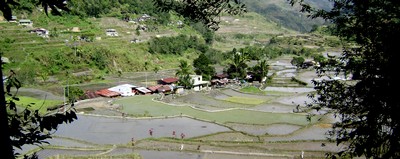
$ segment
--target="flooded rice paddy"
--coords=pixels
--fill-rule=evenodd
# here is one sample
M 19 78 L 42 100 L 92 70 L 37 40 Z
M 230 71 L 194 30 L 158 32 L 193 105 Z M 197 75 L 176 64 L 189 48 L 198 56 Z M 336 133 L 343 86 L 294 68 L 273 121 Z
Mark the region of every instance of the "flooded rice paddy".
M 178 137 L 183 132 L 187 138 L 231 130 L 227 128 L 216 124 L 196 120 L 184 117 L 157 119 L 139 119 L 141 120 L 124 118 L 104 117 L 79 115 L 77 120 L 69 124 L 64 124 L 60 126 L 54 135 L 76 139 L 97 144 L 125 144 L 130 142 L 132 138 L 138 140 L 151 137 L 157 138 L 164 137 L 171 137 L 174 130 Z M 152 135 L 149 134 L 149 130 L 153 131 Z

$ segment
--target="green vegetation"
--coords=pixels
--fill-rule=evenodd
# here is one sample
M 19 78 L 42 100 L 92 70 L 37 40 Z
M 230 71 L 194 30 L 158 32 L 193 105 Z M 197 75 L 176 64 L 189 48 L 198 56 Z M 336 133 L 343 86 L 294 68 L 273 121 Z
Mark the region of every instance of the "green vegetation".
M 261 94 L 265 94 L 265 91 L 262 91 L 258 88 L 254 86 L 246 86 L 248 87 L 244 87 L 239 90 L 242 92 L 248 93 Z
M 226 101 L 236 103 L 250 105 L 256 105 L 266 102 L 266 100 L 253 98 L 244 97 L 240 97 L 232 96 L 234 97 L 230 97 L 223 99 Z
M 242 16 L 227 17 L 227 21 L 221 21 L 221 26 L 228 28 L 220 32 L 210 29 L 200 22 L 189 22 L 174 13 L 168 13 L 159 14 L 149 2 L 131 1 L 133 2 L 118 1 L 114 4 L 107 0 L 97 5 L 94 1 L 73 1 L 71 5 L 75 9 L 69 14 L 63 12 L 64 16 L 58 16 L 51 14 L 47 16 L 33 8 L 33 14 L 24 14 L 34 21 L 34 28 L 40 27 L 48 29 L 50 33 L 49 38 L 43 38 L 29 32 L 31 28 L 19 26 L 12 23 L 0 23 L 0 45 L 5 57 L 9 58 L 11 62 L 5 65 L 5 71 L 15 70 L 19 79 L 26 85 L 39 85 L 51 90 L 54 85 L 75 84 L 83 89 L 87 83 L 102 82 L 101 86 L 107 86 L 105 78 L 111 75 L 121 77 L 129 72 L 146 71 L 153 67 L 155 73 L 161 69 L 180 68 L 182 79 L 187 79 L 192 63 L 195 68 L 196 73 L 204 75 L 207 81 L 214 73 L 212 64 L 229 65 L 230 71 L 237 77 L 243 78 L 245 71 L 251 70 L 258 75 L 261 80 L 268 72 L 268 64 L 264 61 L 288 54 L 307 57 L 312 56 L 320 52 L 322 48 L 338 46 L 337 39 L 325 35 L 320 37 L 317 31 L 314 36 L 281 36 L 287 33 L 291 34 L 296 32 L 285 29 L 255 13 L 249 13 Z M 123 105 L 123 111 L 135 117 L 158 117 L 188 115 L 194 118 L 220 123 L 270 124 L 281 123 L 300 125 L 308 125 L 305 116 L 301 114 L 290 114 L 270 113 L 241 110 L 232 110 L 213 113 L 197 110 L 187 106 L 175 107 L 161 103 L 149 101 L 151 96 L 144 96 L 120 100 L 116 103 Z M 238 97 L 230 97 L 218 102 L 227 103 L 226 107 L 238 107 L 233 105 L 237 103 L 245 105 L 240 109 L 263 103 L 267 100 Z M 83 94 L 82 90 L 71 87 L 68 101 L 73 101 Z M 106 36 L 104 30 L 112 27 L 118 31 L 119 37 Z M 148 13 L 151 18 L 147 21 L 133 23 L 132 21 Z M 259 64 L 246 70 L 248 60 L 258 60 Z M 233 57 L 238 52 L 247 57 Z M 91 112 L 94 108 L 85 108 L 81 111 Z M 73 31 L 72 27 L 78 27 L 80 32 Z M 182 59 L 187 62 L 185 68 L 181 63 Z M 183 25 L 177 26 L 177 21 L 183 21 Z M 36 107 L 42 101 L 33 101 Z M 190 81 L 186 81 L 184 85 L 190 85 Z M 16 12 L 19 17 L 22 13 Z M 49 106 L 44 111 L 53 107 Z
M 14 103 L 18 106 L 27 108 L 31 110 L 40 110 L 38 111 L 42 114 L 46 113 L 48 109 L 53 109 L 58 107 L 63 104 L 63 101 L 57 100 L 48 100 L 50 99 L 43 100 L 35 98 L 22 96 L 23 97 L 19 97 L 19 100 Z M 8 100 L 10 100 L 10 98 L 5 99 Z
M 306 120 L 306 116 L 301 114 L 276 113 L 260 112 L 256 111 L 240 110 L 232 110 L 217 112 L 207 112 L 199 110 L 194 109 L 188 106 L 173 106 L 158 102 L 150 100 L 156 96 L 136 96 L 134 97 L 126 98 L 115 101 L 115 103 L 123 106 L 123 112 L 130 114 L 145 114 L 146 110 L 152 117 L 178 116 L 182 114 L 190 116 L 194 118 L 210 121 L 214 121 L 218 123 L 234 123 L 257 124 L 263 124 L 284 123 L 296 125 L 307 125 L 311 123 Z M 316 120 L 312 120 L 311 124 L 317 121 Z
M 203 52 L 202 54 L 200 54 L 198 58 L 193 61 L 193 66 L 196 74 L 198 75 L 202 75 L 203 79 L 203 80 L 207 80 L 207 81 L 211 80 L 213 75 L 215 75 L 216 72 L 214 67 L 211 66 L 212 62 Z
M 314 98 L 312 102 L 308 104 L 308 108 L 315 110 L 330 110 L 341 118 L 333 124 L 333 128 L 329 133 L 333 139 L 338 144 L 344 144 L 348 145 L 342 150 L 336 153 L 330 153 L 326 157 L 335 158 L 359 157 L 366 158 L 400 158 L 399 140 L 400 131 L 399 127 L 400 119 L 397 112 L 399 105 L 398 95 L 392 92 L 398 91 L 400 87 L 397 77 L 397 72 L 392 70 L 398 67 L 398 43 L 394 42 L 400 35 L 399 19 L 392 19 L 400 15 L 400 4 L 393 0 L 371 1 L 366 5 L 356 0 L 340 1 L 333 1 L 333 8 L 330 10 L 321 10 L 313 8 L 308 4 L 303 1 L 291 0 L 291 4 L 295 4 L 301 6 L 303 11 L 307 11 L 312 17 L 320 17 L 333 22 L 334 33 L 341 38 L 346 45 L 341 57 L 329 56 L 328 62 L 315 69 L 319 77 L 332 77 L 332 74 L 350 76 L 354 82 L 351 83 L 338 80 L 328 80 L 316 83 L 315 89 L 316 93 L 309 95 Z
M 79 84 L 104 80 L 105 76 L 145 70 L 144 65 L 146 61 L 150 63 L 149 67 L 160 66 L 164 69 L 177 68 L 180 59 L 187 59 L 190 64 L 199 54 L 203 54 L 214 64 L 226 65 L 227 61 L 231 55 L 229 51 L 220 51 L 227 47 L 231 48 L 239 46 L 237 50 L 248 54 L 250 59 L 259 60 L 276 58 L 284 54 L 294 54 L 307 57 L 319 53 L 318 47 L 330 47 L 323 41 L 331 41 L 337 45 L 337 40 L 327 35 L 320 37 L 321 31 L 317 31 L 307 39 L 300 36 L 279 36 L 285 33 L 295 33 L 288 30 L 279 28 L 272 22 L 255 13 L 247 13 L 242 16 L 233 16 L 239 20 L 222 21 L 220 26 L 227 27 L 227 30 L 214 32 L 201 23 L 188 21 L 174 12 L 160 14 L 154 10 L 152 3 L 135 1 L 131 2 L 119 1 L 112 5 L 110 1 L 103 2 L 97 6 L 107 5 L 104 9 L 94 8 L 93 2 L 70 2 L 74 9 L 69 13 L 63 12 L 63 17 L 51 14 L 47 16 L 43 13 L 31 8 L 32 12 L 28 17 L 34 22 L 34 28 L 44 28 L 50 31 L 50 38 L 43 38 L 29 32 L 30 28 L 19 26 L 12 23 L 0 23 L 0 44 L 4 53 L 3 56 L 10 59 L 10 63 L 4 65 L 5 71 L 11 70 L 17 70 L 18 79 L 25 85 L 40 85 L 44 86 L 55 83 L 66 83 L 67 78 L 70 84 Z M 109 28 L 115 28 L 119 33 L 119 37 L 112 37 L 106 36 L 104 31 Z M 151 19 L 134 23 L 126 22 L 140 17 L 147 13 Z M 257 32 L 243 32 L 235 31 L 236 27 Z M 26 10 L 20 8 L 15 12 L 18 17 Z M 207 80 L 213 73 L 208 70 L 204 75 Z M 26 9 L 32 7 L 29 2 L 22 2 Z M 79 28 L 79 32 L 72 31 L 73 26 Z M 131 43 L 131 39 L 138 39 L 139 43 Z M 177 21 L 183 22 L 182 26 L 178 28 Z M 317 45 L 317 48 L 307 46 Z M 143 30 L 138 26 L 145 26 Z M 167 24 L 161 21 L 168 20 Z M 287 47 L 292 44 L 296 46 Z M 242 28 L 248 26 L 252 28 Z M 319 42 L 309 42 L 314 40 Z
M 189 36 L 181 34 L 182 35 L 180 35 L 176 37 L 166 37 L 154 38 L 149 41 L 149 52 L 152 53 L 168 54 L 183 55 L 183 54 L 186 50 L 191 49 L 197 50 L 200 52 L 206 52 L 208 48 L 208 46 L 204 44 L 206 43 L 200 41 L 196 36 Z

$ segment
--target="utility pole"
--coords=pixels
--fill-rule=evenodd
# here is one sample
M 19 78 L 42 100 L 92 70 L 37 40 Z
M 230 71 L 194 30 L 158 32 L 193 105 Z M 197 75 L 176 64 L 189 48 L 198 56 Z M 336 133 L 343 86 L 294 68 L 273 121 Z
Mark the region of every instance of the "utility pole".
M 66 99 L 67 96 L 69 96 L 69 83 L 68 79 L 69 73 L 67 70 L 67 76 L 66 74 L 67 78 L 66 83 L 66 87 L 63 87 L 64 97 L 63 109 L 63 113 L 67 112 L 66 111 L 66 107 L 68 104 L 67 100 Z

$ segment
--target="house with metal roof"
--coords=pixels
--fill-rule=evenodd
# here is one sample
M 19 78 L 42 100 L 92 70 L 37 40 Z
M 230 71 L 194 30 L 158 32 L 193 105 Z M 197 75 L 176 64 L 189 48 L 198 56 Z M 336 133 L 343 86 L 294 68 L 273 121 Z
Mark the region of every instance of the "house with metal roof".
M 170 84 L 175 84 L 180 80 L 178 78 L 172 77 L 168 77 L 170 78 L 165 78 L 160 80 L 161 84 L 167 85 Z
M 108 90 L 120 93 L 122 97 L 123 96 L 134 96 L 136 93 L 135 88 L 137 88 L 137 86 L 129 84 L 121 84 L 123 85 L 119 85 L 114 87 L 109 88 Z
M 27 19 L 23 19 L 19 20 L 19 24 L 18 22 L 19 25 L 32 27 L 33 26 L 33 22 L 31 20 Z

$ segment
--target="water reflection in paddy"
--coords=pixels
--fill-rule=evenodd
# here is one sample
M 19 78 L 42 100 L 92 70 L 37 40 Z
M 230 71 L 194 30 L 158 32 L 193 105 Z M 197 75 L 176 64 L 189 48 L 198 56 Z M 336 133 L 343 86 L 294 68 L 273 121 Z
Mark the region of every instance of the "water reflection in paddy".
M 174 130 L 178 134 L 184 133 L 187 138 L 209 134 L 226 131 L 231 131 L 228 128 L 215 124 L 196 120 L 184 117 L 156 119 L 128 119 L 105 117 L 79 115 L 77 120 L 69 124 L 62 124 L 54 135 L 65 137 L 86 141 L 98 144 L 124 144 L 130 142 L 133 136 L 137 140 L 150 137 L 171 137 Z M 151 128 L 153 131 L 153 136 L 150 136 L 149 131 Z

